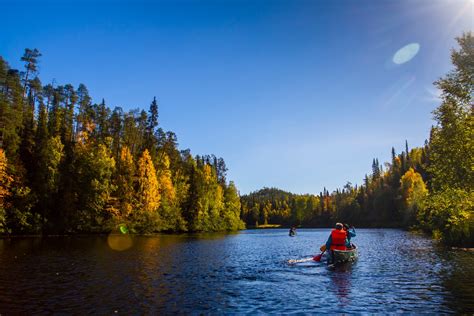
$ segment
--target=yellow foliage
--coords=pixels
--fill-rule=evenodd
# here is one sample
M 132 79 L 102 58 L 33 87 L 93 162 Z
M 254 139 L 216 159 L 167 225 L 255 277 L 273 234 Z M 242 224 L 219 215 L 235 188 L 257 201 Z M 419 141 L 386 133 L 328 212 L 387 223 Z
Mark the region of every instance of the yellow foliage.
M 207 164 L 204 167 L 203 172 L 204 176 L 204 180 L 207 182 L 209 182 L 211 178 L 212 174 L 211 166 Z
M 142 207 L 144 211 L 148 212 L 152 212 L 157 210 L 160 205 L 161 197 L 159 191 L 159 186 L 155 168 L 152 161 L 148 150 L 145 150 L 142 155 L 138 162 L 138 184 L 139 182 L 138 198 Z
M 88 133 L 85 131 L 81 131 L 77 134 L 76 139 L 76 143 L 82 145 L 84 145 L 88 140 Z
M 90 121 L 83 123 L 83 127 L 88 133 L 92 133 L 95 129 L 96 126 L 95 123 L 94 123 Z
M 424 182 L 420 174 L 416 172 L 413 168 L 409 168 L 409 169 L 402 177 L 400 181 L 401 185 L 401 189 L 404 200 L 407 206 L 410 206 L 419 201 L 427 195 L 428 191 Z
M 170 164 L 169 157 L 165 154 L 163 154 L 161 164 L 164 168 L 160 170 L 159 175 L 160 193 L 164 196 L 165 196 L 168 201 L 173 201 L 175 198 L 176 194 L 175 189 L 172 182 L 171 175 L 171 171 L 169 170 Z
M 220 186 L 222 185 L 218 185 L 217 188 L 215 200 L 216 205 L 223 205 L 224 201 L 224 192 L 222 187 Z
M 125 146 L 121 148 L 120 159 L 122 165 L 126 166 L 127 169 L 132 169 L 133 165 L 133 158 L 131 153 L 128 147 L 126 146 Z
M 3 206 L 3 199 L 11 194 L 9 189 L 10 185 L 13 180 L 13 178 L 8 174 L 7 169 L 7 159 L 3 149 L 0 148 L 0 206 Z

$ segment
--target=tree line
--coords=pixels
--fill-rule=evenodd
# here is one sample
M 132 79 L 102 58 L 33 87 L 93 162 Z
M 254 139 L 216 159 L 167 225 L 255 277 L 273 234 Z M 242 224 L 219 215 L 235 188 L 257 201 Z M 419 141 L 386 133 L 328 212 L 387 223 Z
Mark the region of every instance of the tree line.
M 391 161 L 382 166 L 376 158 L 372 162 L 372 169 L 360 186 L 349 183 L 331 193 L 325 189 L 318 195 L 299 195 L 268 187 L 240 198 L 235 184 L 226 180 L 227 169 L 224 160 L 213 155 L 192 156 L 189 149 L 179 150 L 176 135 L 159 127 L 158 104 L 155 97 L 147 111 L 136 109 L 125 112 L 121 107 L 109 108 L 105 102 L 93 103 L 86 86 L 41 84 L 37 67 L 41 54 L 37 49 L 26 49 L 22 59 L 24 71 L 13 69 L 0 56 L 0 234 L 105 232 L 114 231 L 144 233 L 166 231 L 214 231 L 243 229 L 245 223 L 250 226 L 268 224 L 297 225 L 311 227 L 329 227 L 337 220 L 368 227 L 419 227 L 450 244 L 469 245 L 474 244 L 474 161 L 473 125 L 474 63 L 474 38 L 470 32 L 457 39 L 460 49 L 452 51 L 453 70 L 434 84 L 441 90 L 441 105 L 433 112 L 436 125 L 432 127 L 429 139 L 422 147 L 409 149 L 407 142 L 404 151 L 397 153 L 393 147 Z
M 86 86 L 82 83 L 76 88 L 70 84 L 60 85 L 49 84 L 43 85 L 38 75 L 38 64 L 41 53 L 36 49 L 26 49 L 21 59 L 24 65 L 23 72 L 13 68 L 0 56 L 0 234 L 71 233 L 109 232 L 114 231 L 145 233 L 164 231 L 217 231 L 242 229 L 245 225 L 240 218 L 240 198 L 234 183 L 226 180 L 227 169 L 224 160 L 213 155 L 192 156 L 189 149 L 179 150 L 176 135 L 170 131 L 165 131 L 159 126 L 158 105 L 156 98 L 151 102 L 148 112 L 136 109 L 125 112 L 121 107 L 109 108 L 104 100 L 98 104 L 93 102 Z
M 266 188 L 241 197 L 242 209 L 242 217 L 247 224 L 256 226 L 269 223 L 287 225 L 297 225 L 311 227 L 331 227 L 335 221 L 343 221 L 366 227 L 415 227 L 423 230 L 451 245 L 474 246 L 474 67 L 474 35 L 469 32 L 457 39 L 460 49 L 452 51 L 451 58 L 454 69 L 433 84 L 441 91 L 441 104 L 432 112 L 436 123 L 432 128 L 429 138 L 422 147 L 409 149 L 406 142 L 405 150 L 398 154 L 393 147 L 391 161 L 381 166 L 377 158 L 372 161 L 372 172 L 364 178 L 363 184 L 359 186 L 348 183 L 342 188 L 330 193 L 325 189 L 318 195 L 299 195 L 272 188 Z

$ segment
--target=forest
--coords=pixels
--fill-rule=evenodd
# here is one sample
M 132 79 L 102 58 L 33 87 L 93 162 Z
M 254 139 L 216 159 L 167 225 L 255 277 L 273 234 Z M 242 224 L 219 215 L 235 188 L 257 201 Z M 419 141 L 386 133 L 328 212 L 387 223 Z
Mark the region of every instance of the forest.
M 455 69 L 434 83 L 441 92 L 441 103 L 433 112 L 435 124 L 431 130 L 429 138 L 422 147 L 410 149 L 406 142 L 405 150 L 398 154 L 393 147 L 391 153 L 391 161 L 381 165 L 377 159 L 373 159 L 371 171 L 359 186 L 349 183 L 331 193 L 325 189 L 318 195 L 307 194 L 303 195 L 294 194 L 273 188 L 266 188 L 241 197 L 242 209 L 242 217 L 248 226 L 256 226 L 268 224 L 294 225 L 302 227 L 332 227 L 337 220 L 364 227 L 391 227 L 420 229 L 443 241 L 447 244 L 474 247 L 474 87 L 474 38 L 470 32 L 457 39 L 460 49 L 452 51 L 452 62 Z
M 434 125 L 423 147 L 409 149 L 407 142 L 405 150 L 398 154 L 392 147 L 392 160 L 382 165 L 373 158 L 371 173 L 366 175 L 361 185 L 347 184 L 331 193 L 325 189 L 318 194 L 294 194 L 273 188 L 266 188 L 241 197 L 234 183 L 226 178 L 227 169 L 224 160 L 213 155 L 193 156 L 189 149 L 179 151 L 176 134 L 159 126 L 158 103 L 154 97 L 147 111 L 136 109 L 125 112 L 121 107 L 109 108 L 104 100 L 94 104 L 86 86 L 42 84 L 37 70 L 41 53 L 35 49 L 26 49 L 21 59 L 25 69 L 14 69 L 0 56 L 0 234 L 56 234 L 122 232 L 138 233 L 220 231 L 240 229 L 268 224 L 295 225 L 302 227 L 328 227 L 339 221 L 365 227 L 385 227 L 418 228 L 449 244 L 474 246 L 474 139 L 473 135 L 474 55 L 474 38 L 471 32 L 457 39 L 460 48 L 452 50 L 453 70 L 434 83 L 441 92 L 441 104 L 433 111 Z
M 226 180 L 226 166 L 224 160 L 213 155 L 192 156 L 190 150 L 179 150 L 176 135 L 170 131 L 164 131 L 159 125 L 158 104 L 156 98 L 152 100 L 148 112 L 138 109 L 125 112 L 119 107 L 109 108 L 103 99 L 99 104 L 93 103 L 85 85 L 81 84 L 76 88 L 69 84 L 62 85 L 42 84 L 38 72 L 38 64 L 41 53 L 36 49 L 26 49 L 21 59 L 25 68 L 21 71 L 10 68 L 7 62 L 0 58 L 0 234 L 52 234 L 126 232 L 135 233 L 238 230 L 245 227 L 240 217 L 240 198 L 234 183 Z

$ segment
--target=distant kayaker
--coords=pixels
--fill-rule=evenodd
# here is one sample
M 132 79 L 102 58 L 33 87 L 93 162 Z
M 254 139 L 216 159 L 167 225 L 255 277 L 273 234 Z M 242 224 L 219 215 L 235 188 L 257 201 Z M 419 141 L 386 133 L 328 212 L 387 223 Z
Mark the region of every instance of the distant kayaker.
M 351 242 L 351 238 L 354 237 L 356 237 L 356 234 L 354 226 L 349 227 L 348 223 L 343 225 L 345 231 L 347 232 L 346 243 L 346 247 L 349 249 L 355 248 L 354 247 Z
M 332 230 L 330 235 L 326 243 L 326 249 L 328 249 L 329 258 L 327 259 L 331 262 L 332 262 L 333 254 L 333 250 L 346 250 L 346 245 L 347 233 L 343 228 L 343 224 L 341 223 L 336 223 L 335 227 L 336 228 Z
M 292 226 L 289 231 L 289 236 L 293 237 L 294 236 L 296 235 L 296 227 L 294 226 Z

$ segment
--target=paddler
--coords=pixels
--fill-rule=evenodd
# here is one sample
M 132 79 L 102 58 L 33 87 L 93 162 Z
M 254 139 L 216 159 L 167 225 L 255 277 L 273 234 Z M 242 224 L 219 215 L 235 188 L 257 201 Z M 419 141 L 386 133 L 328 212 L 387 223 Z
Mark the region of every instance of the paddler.
M 329 249 L 329 252 L 328 261 L 331 262 L 333 261 L 333 250 L 346 250 L 346 246 L 347 232 L 345 231 L 342 223 L 336 223 L 335 227 L 336 228 L 332 230 L 330 235 L 326 243 L 326 249 Z
M 349 227 L 348 223 L 343 225 L 345 231 L 347 232 L 346 243 L 346 247 L 349 249 L 355 248 L 354 247 L 351 242 L 351 238 L 356 236 L 356 234 L 354 226 Z

